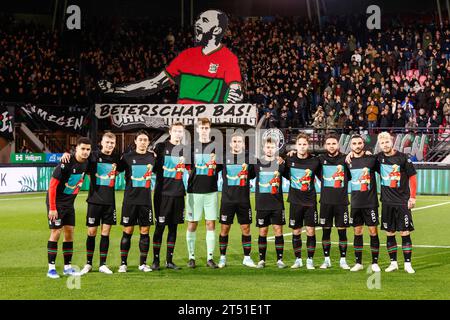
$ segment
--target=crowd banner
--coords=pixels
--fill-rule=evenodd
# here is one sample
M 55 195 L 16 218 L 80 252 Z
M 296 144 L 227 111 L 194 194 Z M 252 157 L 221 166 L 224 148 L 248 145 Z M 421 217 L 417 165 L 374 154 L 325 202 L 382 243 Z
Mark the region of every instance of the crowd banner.
M 0 137 L 4 138 L 9 141 L 10 141 L 14 140 L 13 133 L 13 114 L 11 114 L 6 106 L 2 105 L 0 105 Z
M 71 112 L 66 109 L 58 107 L 35 106 L 35 105 L 28 104 L 20 107 L 21 115 L 24 121 L 29 122 L 36 123 L 47 128 L 55 130 L 61 130 L 77 132 L 81 132 L 84 123 L 86 119 L 84 114 L 80 112 Z
M 257 109 L 255 105 L 249 104 L 195 104 L 191 105 L 179 104 L 95 104 L 95 114 L 98 119 L 110 119 L 112 125 L 115 129 L 124 130 L 143 128 L 162 128 L 170 126 L 174 122 L 181 122 L 186 125 L 194 125 L 197 119 L 202 117 L 209 118 L 213 124 L 231 124 L 256 127 L 257 123 Z

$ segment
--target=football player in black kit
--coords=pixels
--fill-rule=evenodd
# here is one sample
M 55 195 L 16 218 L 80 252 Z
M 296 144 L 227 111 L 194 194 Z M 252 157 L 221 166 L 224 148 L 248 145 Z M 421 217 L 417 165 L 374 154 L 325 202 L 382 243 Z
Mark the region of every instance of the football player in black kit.
M 364 150 L 365 144 L 363 138 L 359 135 L 353 135 L 350 141 L 352 160 L 348 165 L 351 175 L 351 179 L 350 183 L 351 189 L 351 216 L 350 221 L 354 228 L 354 247 L 356 264 L 349 270 L 353 272 L 363 270 L 362 258 L 363 246 L 363 225 L 368 226 L 370 238 L 370 246 L 372 257 L 372 261 L 371 268 L 374 273 L 382 271 L 378 265 L 379 247 L 380 246 L 377 227 L 379 223 L 378 212 L 378 207 L 377 188 L 375 172 L 379 172 L 379 165 L 376 156 L 370 155 L 366 155 Z
M 55 267 L 55 262 L 57 254 L 58 242 L 62 229 L 64 232 L 63 251 L 64 261 L 64 275 L 76 275 L 76 271 L 71 267 L 71 261 L 73 254 L 73 237 L 75 222 L 75 216 L 74 201 L 83 183 L 88 164 L 88 160 L 91 150 L 91 143 L 89 139 L 82 137 L 77 140 L 75 156 L 67 164 L 61 163 L 57 165 L 53 172 L 46 198 L 48 217 L 48 224 L 51 231 L 47 246 L 48 250 L 48 270 L 47 277 L 54 279 L 59 278 L 58 274 Z
M 178 224 L 184 224 L 185 192 L 184 178 L 187 173 L 183 145 L 181 144 L 184 134 L 184 125 L 180 122 L 175 122 L 170 127 L 169 131 L 170 137 L 168 141 L 156 145 L 154 150 L 157 156 L 155 165 L 156 181 L 154 197 L 154 205 L 156 226 L 153 238 L 153 252 L 154 256 L 151 270 L 160 270 L 160 250 L 165 226 L 168 226 L 166 263 L 166 268 L 176 270 L 181 269 L 177 265 L 173 263 L 173 255 L 177 234 L 177 230 Z
M 141 130 L 136 134 L 135 139 L 136 150 L 130 152 L 123 155 L 119 162 L 118 171 L 125 171 L 125 176 L 126 184 L 122 209 L 121 223 L 123 226 L 123 233 L 120 245 L 121 259 L 121 265 L 118 272 L 122 273 L 127 272 L 127 259 L 131 243 L 131 239 L 135 225 L 139 225 L 140 229 L 140 238 L 139 242 L 140 256 L 139 271 L 148 272 L 152 271 L 146 262 L 150 244 L 149 230 L 153 222 L 151 186 L 151 179 L 155 163 L 154 153 L 148 151 L 150 140 L 146 131 Z
M 230 151 L 225 155 L 222 170 L 223 185 L 222 186 L 222 194 L 220 210 L 220 216 L 221 230 L 219 238 L 220 254 L 221 254 L 218 267 L 223 268 L 226 264 L 226 252 L 228 244 L 228 236 L 235 214 L 241 229 L 242 233 L 241 237 L 244 255 L 242 264 L 248 267 L 257 267 L 250 256 L 251 250 L 251 237 L 250 226 L 252 222 L 252 212 L 250 202 L 250 182 L 255 176 L 253 164 L 250 164 L 250 156 L 245 151 L 245 142 L 243 134 L 236 132 L 231 136 Z
M 399 232 L 402 238 L 402 249 L 404 257 L 404 270 L 408 273 L 412 274 L 416 272 L 411 266 L 412 244 L 410 234 L 414 229 L 411 210 L 415 205 L 417 184 L 416 171 L 410 159 L 408 159 L 407 155 L 398 151 L 393 148 L 393 137 L 387 132 L 383 132 L 378 135 L 378 143 L 382 151 L 376 156 L 379 167 L 381 190 L 382 214 L 382 225 L 381 229 L 386 231 L 387 237 L 387 249 L 390 257 L 391 263 L 385 270 L 387 272 L 398 270 L 396 232 Z M 347 162 L 352 162 L 354 155 L 352 151 L 347 158 Z
M 255 190 L 256 204 L 256 225 L 259 229 L 259 237 L 258 241 L 259 251 L 259 261 L 257 265 L 258 268 L 264 268 L 266 259 L 267 243 L 268 226 L 272 224 L 275 236 L 275 244 L 277 259 L 277 264 L 278 268 L 286 268 L 286 264 L 282 261 L 284 248 L 283 226 L 285 222 L 284 202 L 282 187 L 282 177 L 281 175 L 284 171 L 284 164 L 279 164 L 276 154 L 277 150 L 277 141 L 271 138 L 267 138 L 263 143 L 263 157 L 254 165 L 256 178 L 255 182 L 256 186 Z
M 331 241 L 331 230 L 334 220 L 334 225 L 338 230 L 339 239 L 340 261 L 340 267 L 345 270 L 351 269 L 346 262 L 347 242 L 347 234 L 345 229 L 349 227 L 348 200 L 348 188 L 349 172 L 345 162 L 345 155 L 339 152 L 339 138 L 335 133 L 326 134 L 325 143 L 326 154 L 320 155 L 318 158 L 321 164 L 321 172 L 320 176 L 321 180 L 320 215 L 320 224 L 323 228 L 322 243 L 325 258 L 323 263 L 319 268 L 324 269 L 331 267 L 330 255 Z
M 285 162 L 285 176 L 290 182 L 290 186 L 288 198 L 290 205 L 290 210 L 289 225 L 293 230 L 293 236 L 292 241 L 294 252 L 296 259 L 291 268 L 295 269 L 303 266 L 301 255 L 302 245 L 301 235 L 303 226 L 306 226 L 307 240 L 306 239 L 307 253 L 306 267 L 311 270 L 315 269 L 313 261 L 316 245 L 315 227 L 318 224 L 316 199 L 315 178 L 320 169 L 320 164 L 318 158 L 311 156 L 308 151 L 309 145 L 309 138 L 306 134 L 300 133 L 296 139 L 296 152 L 290 153 Z
M 391 272 L 398 269 L 397 256 L 397 244 L 395 236 L 398 231 L 402 239 L 402 249 L 404 257 L 404 271 L 411 274 L 416 273 L 411 264 L 412 248 L 412 242 L 410 234 L 414 229 L 411 210 L 415 206 L 416 198 L 416 190 L 417 186 L 416 171 L 411 161 L 407 155 L 398 151 L 393 148 L 393 138 L 388 132 L 383 132 L 378 135 L 378 143 L 382 151 L 378 155 L 378 161 L 380 165 L 381 196 L 382 208 L 382 224 L 381 228 L 386 231 L 387 239 L 387 247 L 391 262 L 389 267 L 384 271 Z
M 115 189 L 115 183 L 118 172 L 117 168 L 119 160 L 119 155 L 114 152 L 116 141 L 116 137 L 112 132 L 107 132 L 102 136 L 101 145 L 101 150 L 91 152 L 88 162 L 88 168 L 87 173 L 90 177 L 90 183 L 89 194 L 87 200 L 88 206 L 86 220 L 87 231 L 86 248 L 86 252 L 87 262 L 79 274 L 84 275 L 92 270 L 92 264 L 95 247 L 95 240 L 98 227 L 101 223 L 100 258 L 99 272 L 106 274 L 110 274 L 114 273 L 106 266 L 106 261 L 109 248 L 109 238 L 111 226 L 116 224 Z M 71 155 L 66 152 L 61 159 L 61 162 L 65 163 L 69 162 Z

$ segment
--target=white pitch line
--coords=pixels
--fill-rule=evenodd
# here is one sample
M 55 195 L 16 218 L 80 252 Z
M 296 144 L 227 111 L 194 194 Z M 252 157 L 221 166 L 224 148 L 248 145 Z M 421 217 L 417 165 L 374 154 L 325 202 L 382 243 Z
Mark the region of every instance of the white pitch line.
M 448 202 L 445 202 L 437 204 L 421 207 L 411 209 L 413 210 L 411 211 L 417 211 L 430 208 L 444 205 L 449 204 L 450 204 L 450 201 L 446 201 Z
M 414 245 L 413 243 L 413 247 L 420 248 L 437 248 L 446 249 L 450 249 L 450 246 L 431 245 Z M 331 244 L 337 245 L 340 242 L 331 242 Z M 370 243 L 364 243 L 364 246 L 370 246 Z M 383 246 L 385 246 L 387 244 L 381 243 L 380 242 L 380 247 Z M 348 243 L 349 246 L 353 245 L 353 243 Z M 315 242 L 321 244 L 322 242 L 320 241 Z M 288 235 L 292 235 L 292 233 L 288 233 L 290 234 L 285 234 Z M 269 242 L 269 237 L 268 240 Z
M 414 208 L 413 207 L 412 211 L 417 211 L 434 207 L 450 204 L 450 200 L 446 202 L 432 205 L 422 207 Z M 413 245 L 413 247 L 430 248 L 441 248 L 450 249 L 450 246 L 440 246 L 420 245 Z M 274 241 L 275 237 L 276 236 L 272 236 L 267 238 L 267 241 Z M 287 234 L 283 234 L 283 236 L 290 236 L 293 234 L 291 233 L 285 233 Z M 315 230 L 317 230 L 321 229 L 321 227 L 316 227 Z M 306 231 L 307 230 L 302 230 L 302 233 L 305 233 Z M 331 244 L 339 244 L 337 243 L 331 242 L 333 243 Z M 380 244 L 380 246 L 382 245 L 386 245 L 384 244 Z M 366 245 L 371 245 L 369 244 L 363 244 Z M 320 243 L 322 242 L 318 242 L 316 243 Z
M 435 248 L 450 249 L 450 246 L 443 246 L 425 245 L 414 245 L 413 243 L 413 247 L 422 248 Z M 368 243 L 364 243 L 364 246 L 370 246 L 370 244 Z M 381 243 L 380 242 L 380 247 L 383 246 L 384 246 L 387 244 Z M 331 242 L 331 244 L 339 244 L 339 242 Z M 321 241 L 317 241 L 317 243 L 322 243 Z M 354 245 L 351 243 L 349 243 L 349 245 Z

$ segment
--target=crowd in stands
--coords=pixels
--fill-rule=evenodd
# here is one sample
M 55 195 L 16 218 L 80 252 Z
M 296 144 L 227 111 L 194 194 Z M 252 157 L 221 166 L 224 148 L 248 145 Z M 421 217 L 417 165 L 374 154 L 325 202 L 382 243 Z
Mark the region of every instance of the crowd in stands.
M 377 127 L 397 129 L 406 128 L 417 131 L 432 131 L 439 127 L 444 128 L 450 124 L 450 25 L 440 27 L 429 23 L 420 23 L 420 19 L 414 24 L 392 19 L 384 25 L 382 30 L 367 30 L 364 19 L 351 17 L 343 18 L 329 18 L 321 28 L 306 21 L 292 18 L 256 19 L 232 18 L 224 42 L 238 57 L 244 82 L 245 101 L 257 104 L 260 117 L 265 116 L 263 127 L 294 128 L 312 127 L 322 129 L 340 128 L 345 132 L 368 130 Z M 115 83 L 123 83 L 150 77 L 160 72 L 180 51 L 193 45 L 193 28 L 180 29 L 176 23 L 137 19 L 121 21 L 108 21 L 98 20 L 88 23 L 75 44 L 63 41 L 65 35 L 36 25 L 19 23 L 6 16 L 0 21 L 0 101 L 10 101 L 67 105 L 82 105 L 99 98 L 99 90 L 96 85 L 98 79 L 107 79 Z M 144 101 L 176 103 L 177 88 L 172 86 Z

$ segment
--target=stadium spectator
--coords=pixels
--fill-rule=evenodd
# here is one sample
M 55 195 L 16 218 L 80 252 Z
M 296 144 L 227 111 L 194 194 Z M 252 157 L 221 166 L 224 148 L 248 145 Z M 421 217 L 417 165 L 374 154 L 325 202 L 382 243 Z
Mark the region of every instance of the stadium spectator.
M 445 125 L 448 121 L 448 99 L 450 95 L 450 30 L 447 23 L 439 31 L 437 26 L 421 23 L 419 15 L 414 25 L 396 18 L 397 24 L 387 25 L 384 34 L 364 31 L 357 27 L 360 19 L 333 17 L 320 29 L 315 25 L 291 18 L 276 18 L 271 21 L 235 18 L 230 20 L 229 30 L 222 41 L 239 59 L 243 79 L 245 79 L 244 101 L 258 104 L 260 115 L 270 111 L 271 115 L 265 125 L 298 128 L 311 126 L 313 121 L 328 128 L 333 122 L 328 120 L 330 110 L 334 111 L 334 124 L 341 127 L 352 113 L 355 124 L 367 121 L 371 127 L 376 126 L 374 110 L 378 110 L 377 120 L 380 126 L 405 126 L 409 118 L 414 117 L 422 129 L 417 110 L 423 108 L 427 117 L 432 118 L 434 110 L 439 110 L 432 124 Z M 71 104 L 84 105 L 98 99 L 97 79 L 106 79 L 115 83 L 131 82 L 151 77 L 161 70 L 181 52 L 193 44 L 193 30 L 176 28 L 173 22 L 142 19 L 111 21 L 103 18 L 88 22 L 78 43 L 64 41 L 64 34 L 50 31 L 39 25 L 19 23 L 10 16 L 4 16 L 0 22 L 0 101 L 28 102 L 60 105 Z M 146 99 L 147 103 L 174 103 L 177 97 L 175 86 L 171 86 Z M 320 120 L 312 116 L 320 105 L 325 113 Z M 404 110 L 400 117 L 396 111 L 399 107 Z M 346 118 L 340 116 L 343 109 Z
M 443 107 L 443 113 L 445 120 L 445 124 L 450 124 L 450 98 L 446 98 L 446 101 Z
M 387 105 L 386 105 L 381 112 L 380 117 L 380 121 L 379 126 L 382 128 L 388 128 L 392 126 L 392 115 L 390 111 L 390 107 Z
M 372 133 L 372 129 L 377 126 L 378 116 L 379 110 L 378 112 L 378 107 L 376 106 L 374 101 L 373 100 L 369 106 L 368 106 L 366 111 L 368 122 L 368 126 L 371 133 Z
M 420 108 L 419 111 L 419 113 L 417 117 L 417 123 L 419 130 L 420 128 L 423 133 L 425 131 L 428 125 L 429 121 L 429 119 L 424 108 Z

